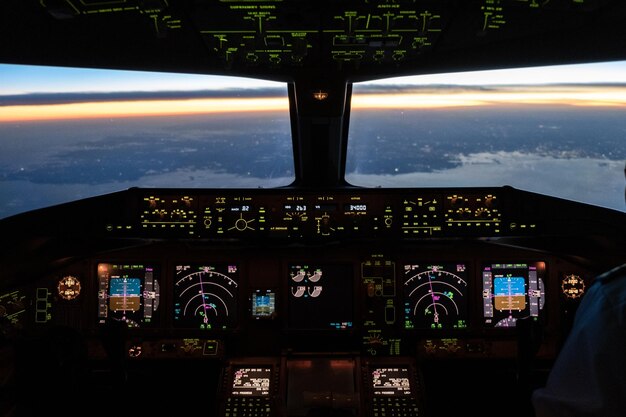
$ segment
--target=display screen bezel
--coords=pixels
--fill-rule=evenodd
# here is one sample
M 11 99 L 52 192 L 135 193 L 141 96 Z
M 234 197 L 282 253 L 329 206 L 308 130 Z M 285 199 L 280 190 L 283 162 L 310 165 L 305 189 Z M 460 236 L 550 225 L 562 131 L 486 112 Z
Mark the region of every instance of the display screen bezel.
M 249 301 L 250 316 L 256 320 L 273 320 L 278 315 L 277 304 L 278 292 L 274 289 L 253 289 L 250 294 Z M 267 308 L 267 312 L 259 306 L 257 301 L 260 297 L 269 297 Z
M 540 260 L 526 260 L 508 261 L 497 260 L 490 262 L 483 262 L 480 269 L 480 279 L 482 295 L 482 323 L 485 328 L 498 330 L 515 328 L 517 319 L 529 318 L 533 320 L 544 320 L 548 314 L 545 308 L 546 296 L 546 282 L 548 269 L 547 262 Z M 510 287 L 510 291 L 518 289 L 523 278 L 524 294 L 514 294 L 515 299 L 508 300 L 508 305 L 513 307 L 521 302 L 523 296 L 524 308 L 520 310 L 513 308 L 509 309 L 508 317 L 505 313 L 506 309 L 498 308 L 497 304 L 506 306 L 506 300 L 499 302 L 495 298 L 503 295 L 495 295 L 496 280 L 509 279 L 508 286 L 497 285 L 501 288 Z
M 355 268 L 352 262 L 307 262 L 293 261 L 286 264 L 286 271 L 288 283 L 286 290 L 287 308 L 286 328 L 288 332 L 320 332 L 350 333 L 354 331 L 356 315 L 355 308 L 357 301 L 355 291 Z M 306 307 L 302 301 L 294 301 L 302 286 L 300 282 L 309 286 L 304 290 L 312 296 L 315 294 L 317 283 L 329 277 L 329 270 L 331 278 L 339 280 L 341 286 L 331 287 L 329 292 L 325 293 L 323 288 L 319 295 L 325 297 L 322 302 L 313 303 Z M 321 269 L 322 275 L 321 279 L 311 284 L 306 282 L 307 278 L 303 278 L 299 283 L 294 282 L 294 274 L 303 269 L 310 275 L 314 275 L 316 270 Z M 335 318 L 327 314 L 336 314 Z M 330 308 L 335 312 L 329 313 Z M 308 295 L 303 293 L 302 297 Z
M 369 366 L 369 385 L 373 396 L 378 397 L 402 398 L 409 397 L 414 397 L 414 383 L 412 379 L 412 368 L 407 364 L 382 364 L 379 366 Z M 377 386 L 377 380 L 382 381 L 386 380 L 391 383 L 391 378 L 401 378 L 406 380 L 406 385 L 387 385 Z M 386 374 L 385 379 L 377 378 L 377 375 Z M 399 375 L 389 375 L 390 372 L 394 372 Z
M 173 316 L 173 327 L 188 329 L 193 328 L 205 331 L 227 331 L 235 329 L 239 326 L 240 284 L 241 279 L 239 263 L 223 260 L 214 262 L 210 261 L 176 262 L 172 268 L 173 272 L 172 292 Z M 206 275 L 208 280 L 221 280 L 221 282 L 210 283 L 215 290 L 211 292 L 203 290 L 203 297 L 216 298 L 206 300 L 213 304 L 215 312 L 211 317 L 207 314 L 206 319 L 195 313 L 193 308 L 187 311 L 185 306 L 192 301 L 182 298 L 189 283 L 183 282 L 187 279 L 191 282 L 191 275 Z M 197 300 L 194 307 L 199 308 Z M 201 284 L 203 278 L 198 278 Z
M 151 262 L 137 262 L 105 260 L 99 260 L 95 264 L 97 283 L 97 324 L 103 325 L 112 321 L 123 321 L 131 328 L 153 327 L 159 324 L 161 320 L 160 314 L 161 286 L 161 270 L 157 263 Z M 137 309 L 113 309 L 111 305 L 113 297 L 112 292 L 112 282 L 116 285 L 125 280 L 134 283 L 138 283 L 138 291 L 134 294 L 132 303 L 136 305 Z M 126 301 L 117 305 L 127 305 Z

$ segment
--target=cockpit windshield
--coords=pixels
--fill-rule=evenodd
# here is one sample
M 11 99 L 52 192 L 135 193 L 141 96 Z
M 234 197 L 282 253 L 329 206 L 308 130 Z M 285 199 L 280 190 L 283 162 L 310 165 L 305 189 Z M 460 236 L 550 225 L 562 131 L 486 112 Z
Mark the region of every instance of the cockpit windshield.
M 623 173 L 626 150 L 623 144 L 626 127 L 626 90 L 623 61 L 608 63 L 446 74 L 388 79 L 382 81 L 354 84 L 353 92 L 346 179 L 352 184 L 369 187 L 384 186 L 406 187 L 499 186 L 507 185 L 526 190 L 624 211 L 623 191 Z
M 0 218 L 33 209 L 133 187 L 233 188 L 269 188 L 288 185 L 295 179 L 287 84 L 240 77 L 11 65 L 0 65 L 3 82 L 0 92 L 0 135 L 3 141 L 0 162 Z M 353 84 L 345 177 L 350 184 L 367 187 L 511 186 L 522 189 L 623 211 L 623 185 L 626 84 L 624 61 L 591 64 L 400 77 Z
M 134 187 L 231 188 L 267 188 L 290 184 L 294 177 L 293 155 L 288 110 L 287 88 L 284 83 L 268 82 L 244 78 L 106 70 L 8 65 L 0 65 L 0 74 L 3 81 L 0 91 L 0 218 L 34 209 Z
M 600 287 L 615 284 L 626 258 L 626 207 L 624 203 L 624 163 L 626 159 L 626 0 L 0 0 L 0 345 L 0 416 L 31 417 L 49 415 L 107 417 L 120 414 L 118 395 L 128 393 L 123 415 L 158 415 L 167 408 L 182 416 L 346 417 L 427 416 L 534 417 L 536 393 L 548 393 L 580 322 Z M 596 410 L 598 394 L 606 398 L 626 387 L 571 378 L 575 395 L 557 410 Z M 593 337 L 610 341 L 619 315 L 593 301 L 600 313 Z M 588 374 L 619 364 L 624 354 L 617 348 L 613 359 L 596 361 Z M 606 402 L 596 415 L 622 415 L 626 404 Z M 582 365 L 598 358 L 592 351 Z

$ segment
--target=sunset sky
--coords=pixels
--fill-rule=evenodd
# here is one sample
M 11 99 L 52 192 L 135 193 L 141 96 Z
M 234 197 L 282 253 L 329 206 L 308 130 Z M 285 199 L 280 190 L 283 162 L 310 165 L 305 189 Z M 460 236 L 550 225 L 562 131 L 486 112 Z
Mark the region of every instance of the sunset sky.
M 226 184 L 242 187 L 269 187 L 287 185 L 294 179 L 282 171 L 269 178 L 230 172 L 218 172 L 207 166 L 174 165 L 133 178 L 133 170 L 111 177 L 111 168 L 122 155 L 118 148 L 99 148 L 98 138 L 103 135 L 117 138 L 120 132 L 131 140 L 115 142 L 116 146 L 135 146 L 145 136 L 151 138 L 152 130 L 145 131 L 140 116 L 193 115 L 229 112 L 228 117 L 260 110 L 284 112 L 280 123 L 288 123 L 288 102 L 286 84 L 243 78 L 8 65 L 0 65 L 0 153 L 7 178 L 1 182 L 0 199 L 7 203 L 0 207 L 0 218 L 31 209 L 135 186 L 150 187 L 196 187 L 200 184 Z M 616 115 L 626 109 L 626 61 L 611 63 L 406 77 L 354 84 L 352 103 L 354 109 L 390 109 L 398 114 L 411 109 L 476 109 L 510 105 L 583 106 L 593 122 L 591 107 L 602 106 Z M 520 150 L 491 152 L 479 147 L 463 148 L 459 166 L 428 172 L 372 173 L 358 166 L 350 166 L 346 177 L 351 183 L 361 186 L 414 186 L 418 184 L 467 186 L 508 184 L 520 188 L 623 210 L 623 161 L 589 156 L 579 157 L 525 153 Z M 106 128 L 87 139 L 90 145 L 85 148 L 85 128 L 92 128 L 91 121 L 84 126 L 71 123 L 37 123 L 43 121 L 92 118 L 106 121 Z M 72 179 L 76 173 L 90 172 L 79 167 L 92 157 L 102 174 L 97 186 Z M 163 154 L 172 161 L 190 149 L 197 149 L 193 128 L 181 137 L 183 147 L 172 147 L 176 152 Z M 40 183 L 28 180 L 44 174 L 47 181 L 56 176 L 72 178 L 66 183 Z M 289 129 L 283 125 L 269 129 L 269 134 L 282 136 L 288 148 Z M 163 117 L 152 127 L 157 131 L 164 128 L 168 118 Z M 237 126 L 243 133 L 261 119 L 251 116 L 252 125 Z M 63 171 L 74 167 L 68 161 L 79 164 L 74 173 Z M 608 156 L 613 150 L 609 137 L 606 150 Z M 169 138 L 163 142 L 166 151 L 171 143 Z M 542 124 L 526 128 L 542 130 Z M 558 186 L 545 179 L 556 178 Z M 222 132 L 227 138 L 232 133 Z
M 0 65 L 0 122 L 13 122 L 34 120 L 198 114 L 237 111 L 288 110 L 285 84 L 255 79 L 184 74 L 165 74 L 141 72 L 10 65 Z M 515 103 L 542 104 L 565 104 L 583 106 L 626 106 L 626 61 L 608 63 L 416 76 L 377 81 L 356 85 L 352 102 L 353 108 L 437 108 Z M 254 98 L 238 97 L 223 92 L 247 90 L 246 95 L 253 94 Z M 181 92 L 176 97 L 167 99 L 156 94 L 163 91 Z M 403 94 L 393 94 L 394 86 L 403 86 Z M 461 86 L 466 88 L 440 88 L 445 85 Z M 491 86 L 487 91 L 476 86 Z M 191 92 L 203 92 L 194 96 Z M 603 86 L 588 86 L 595 83 Z

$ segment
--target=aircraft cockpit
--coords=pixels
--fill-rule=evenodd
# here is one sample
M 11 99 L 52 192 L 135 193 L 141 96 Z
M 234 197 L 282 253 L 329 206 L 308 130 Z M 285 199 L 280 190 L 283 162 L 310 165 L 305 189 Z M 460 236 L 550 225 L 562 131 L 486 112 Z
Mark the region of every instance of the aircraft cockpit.
M 384 78 L 553 65 L 626 60 L 626 6 L 618 0 L 115 0 L 4 0 L 0 7 L 0 64 L 216 75 L 265 80 L 282 84 L 291 178 L 277 186 L 224 185 L 218 175 L 196 187 L 163 184 L 131 186 L 6 215 L 1 220 L 0 285 L 1 413 L 11 417 L 57 412 L 63 415 L 150 415 L 173 409 L 172 414 L 229 417 L 372 417 L 462 415 L 533 417 L 530 392 L 543 384 L 570 328 L 580 301 L 597 275 L 626 261 L 626 213 L 623 208 L 607 207 L 524 189 L 492 175 L 487 185 L 467 185 L 475 170 L 451 185 L 398 181 L 388 149 L 412 163 L 417 154 L 429 156 L 448 137 L 428 127 L 435 115 L 451 125 L 458 113 L 424 113 L 424 142 L 406 146 L 394 137 L 392 119 L 375 133 L 367 122 L 373 114 L 403 113 L 401 106 L 420 112 L 411 100 L 390 110 L 370 107 L 359 86 Z M 122 132 L 125 124 L 108 115 L 102 121 L 119 129 L 110 135 L 116 170 L 150 160 L 150 170 L 159 165 L 159 150 L 134 148 L 136 137 Z M 380 155 L 393 168 L 378 186 L 356 183 L 356 158 L 371 164 Z M 255 147 L 224 140 L 223 146 L 236 148 L 235 157 L 223 158 L 215 166 L 236 165 L 244 172 Z M 0 94 L 0 131 L 19 133 L 29 122 L 2 118 L 18 95 Z M 181 154 L 219 153 L 215 145 L 183 145 L 152 136 Z M 613 153 L 593 166 L 624 169 L 619 139 L 611 139 Z M 375 148 L 356 152 L 354 134 L 384 137 Z M 85 183 L 99 190 L 90 170 L 108 172 L 93 159 L 71 172 L 87 173 Z M 247 113 L 236 119 L 216 114 L 222 132 L 248 124 Z M 65 162 L 53 158 L 45 184 L 60 182 Z M 95 146 L 104 159 L 106 148 L 92 141 L 73 149 L 68 165 Z M 0 183 L 10 180 L 23 187 L 24 174 L 0 171 Z M 614 106 L 602 126 L 619 119 L 621 105 Z M 561 149 L 557 165 L 578 155 Z M 580 192 L 596 183 L 581 173 Z M 485 154 L 473 154 L 472 168 L 485 163 Z M 521 153 L 510 152 L 509 159 L 527 167 Z M 258 158 L 267 166 L 280 163 L 271 155 Z M 468 126 L 481 122 L 473 113 L 466 113 Z M 500 142 L 502 129 L 485 129 Z M 537 122 L 542 132 L 558 128 Z M 14 191 L 5 191 L 8 206 Z

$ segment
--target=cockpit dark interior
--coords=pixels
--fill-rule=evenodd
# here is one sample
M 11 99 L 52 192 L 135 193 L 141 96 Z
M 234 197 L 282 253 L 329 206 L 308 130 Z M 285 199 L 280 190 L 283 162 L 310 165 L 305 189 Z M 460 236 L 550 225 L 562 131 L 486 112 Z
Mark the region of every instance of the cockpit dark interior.
M 165 410 L 174 415 L 235 417 L 262 416 L 290 417 L 321 416 L 362 417 L 484 415 L 533 416 L 529 393 L 543 383 L 570 328 L 578 303 L 595 276 L 626 261 L 626 213 L 522 190 L 503 184 L 499 187 L 364 188 L 344 180 L 353 83 L 395 76 L 626 59 L 626 3 L 617 0 L 4 0 L 0 4 L 0 62 L 6 63 L 244 76 L 287 83 L 296 180 L 289 186 L 265 189 L 225 188 L 209 183 L 205 189 L 134 188 L 26 212 L 0 220 L 0 334 L 2 346 L 0 410 L 4 415 L 27 416 L 58 412 L 62 415 L 157 415 Z

